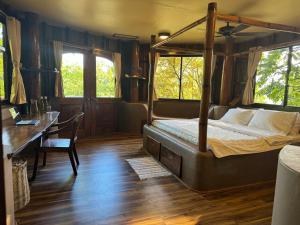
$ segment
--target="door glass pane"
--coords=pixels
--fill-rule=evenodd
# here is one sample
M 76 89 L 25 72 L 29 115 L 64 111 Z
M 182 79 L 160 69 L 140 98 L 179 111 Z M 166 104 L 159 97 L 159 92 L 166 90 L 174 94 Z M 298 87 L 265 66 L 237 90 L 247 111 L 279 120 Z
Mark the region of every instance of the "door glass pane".
M 182 60 L 183 60 L 182 65 L 182 82 L 181 95 L 181 99 L 195 99 L 199 100 L 201 97 L 202 88 L 203 68 L 203 58 L 201 57 L 183 57 Z
M 292 63 L 291 72 L 289 78 L 289 84 L 288 101 L 288 105 L 291 106 L 296 106 L 300 107 L 300 46 L 294 46 L 293 49 L 292 59 Z
M 155 76 L 155 83 L 156 93 L 158 98 L 169 98 L 178 99 L 179 97 L 179 92 L 180 72 L 180 68 L 181 58 L 179 57 L 160 57 L 158 61 L 158 63 Z
M 275 104 L 279 105 L 283 104 L 284 96 L 286 71 L 287 71 L 287 60 L 289 51 L 288 48 L 281 48 L 283 49 L 278 49 L 270 51 L 263 52 L 262 57 L 257 69 L 256 79 L 255 94 L 255 103 Z
M 96 57 L 96 97 L 114 97 L 115 95 L 115 79 L 113 62 L 105 58 L 101 57 Z
M 64 92 L 65 97 L 83 97 L 84 93 L 83 76 L 83 54 L 79 53 L 64 53 L 62 57 L 62 76 Z

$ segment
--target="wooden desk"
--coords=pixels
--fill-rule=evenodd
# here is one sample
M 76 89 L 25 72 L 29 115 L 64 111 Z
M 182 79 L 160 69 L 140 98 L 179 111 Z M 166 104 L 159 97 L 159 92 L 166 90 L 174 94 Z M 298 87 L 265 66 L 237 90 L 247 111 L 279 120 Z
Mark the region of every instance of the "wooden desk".
M 16 126 L 14 121 L 11 119 L 4 120 L 2 123 L 3 125 L 2 136 L 4 151 L 9 157 L 17 154 L 21 151 L 33 141 L 34 141 L 42 135 L 42 132 L 49 128 L 53 124 L 57 121 L 60 112 L 47 112 L 49 113 L 38 114 L 40 115 L 30 116 L 24 117 L 24 119 L 35 119 L 41 121 L 37 125 L 33 126 L 34 125 L 22 126 Z
M 39 145 L 39 140 L 42 135 L 42 133 L 58 120 L 59 112 L 47 112 L 49 113 L 37 114 L 38 115 L 24 117 L 24 119 L 35 119 L 40 121 L 37 125 L 16 126 L 14 120 L 10 118 L 11 119 L 4 120 L 2 124 L 3 124 L 2 136 L 4 156 L 5 154 L 9 159 L 20 152 L 28 146 L 38 141 L 37 145 Z M 30 180 L 34 180 L 36 175 L 36 167 L 33 171 L 32 176 Z M 40 146 L 34 146 L 37 148 Z
M 24 117 L 24 119 L 37 119 L 41 121 L 35 126 L 16 126 L 14 122 L 11 118 L 2 121 L 2 128 L 3 150 L 4 175 L 5 193 L 5 198 L 6 212 L 7 224 L 13 225 L 15 224 L 14 213 L 14 199 L 13 195 L 12 166 L 12 162 L 11 157 L 17 154 L 28 146 L 34 142 L 39 140 L 43 132 L 58 120 L 59 112 L 51 112 L 33 116 Z M 34 179 L 36 174 L 33 174 L 31 179 Z

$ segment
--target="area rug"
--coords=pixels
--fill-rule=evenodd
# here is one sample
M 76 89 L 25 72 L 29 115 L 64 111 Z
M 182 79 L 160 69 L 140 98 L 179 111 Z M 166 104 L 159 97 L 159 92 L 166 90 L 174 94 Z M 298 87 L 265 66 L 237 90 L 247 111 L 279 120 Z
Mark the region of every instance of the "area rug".
M 137 174 L 139 176 L 140 180 L 144 180 L 150 178 L 158 177 L 169 176 L 172 174 L 164 168 L 157 162 L 151 157 L 141 157 L 143 158 L 138 158 L 126 159 L 126 160 Z

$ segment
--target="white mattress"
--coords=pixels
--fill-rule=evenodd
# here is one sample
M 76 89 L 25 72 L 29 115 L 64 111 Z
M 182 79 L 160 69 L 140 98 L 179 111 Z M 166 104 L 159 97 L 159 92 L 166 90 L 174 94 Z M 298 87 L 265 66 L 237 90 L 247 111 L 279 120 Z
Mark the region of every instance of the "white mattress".
M 208 148 L 213 152 L 215 156 L 219 158 L 232 155 L 236 155 L 257 153 L 280 149 L 286 145 L 291 143 L 300 142 L 300 135 L 292 136 L 288 135 L 288 136 L 278 133 L 259 129 L 241 125 L 231 124 L 217 120 L 208 120 Z M 198 119 L 176 119 L 172 120 L 157 120 L 153 121 L 153 126 L 172 134 L 196 145 L 198 145 Z

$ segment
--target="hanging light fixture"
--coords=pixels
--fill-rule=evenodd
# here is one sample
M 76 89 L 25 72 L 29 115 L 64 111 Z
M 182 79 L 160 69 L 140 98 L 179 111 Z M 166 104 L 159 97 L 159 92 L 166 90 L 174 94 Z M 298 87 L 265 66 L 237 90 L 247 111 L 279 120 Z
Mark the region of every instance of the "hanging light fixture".
M 168 32 L 161 32 L 158 34 L 159 38 L 163 40 L 168 38 L 169 36 L 170 38 L 170 33 Z

